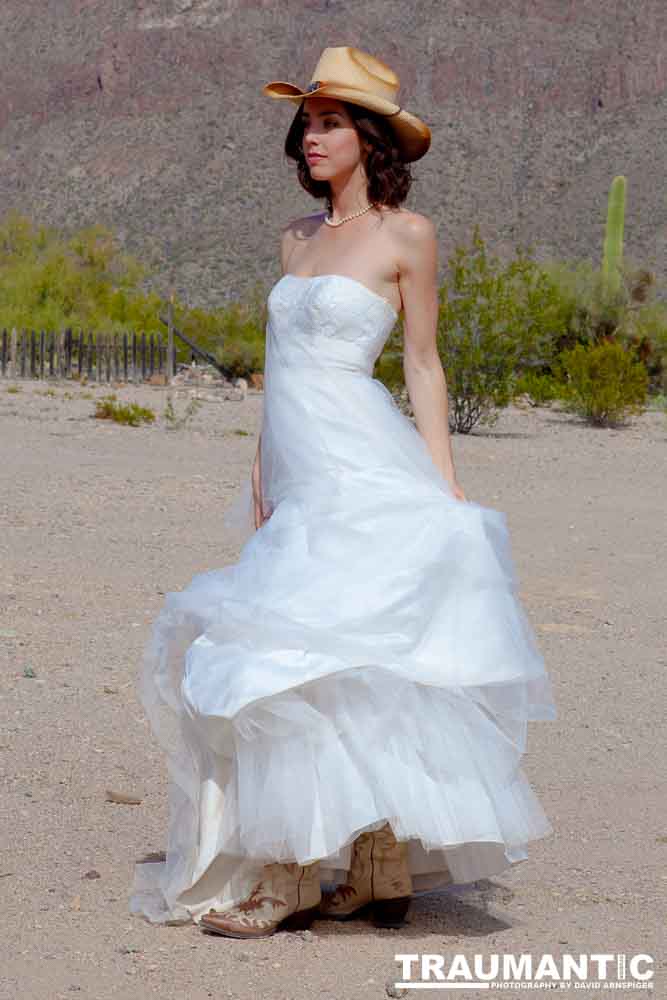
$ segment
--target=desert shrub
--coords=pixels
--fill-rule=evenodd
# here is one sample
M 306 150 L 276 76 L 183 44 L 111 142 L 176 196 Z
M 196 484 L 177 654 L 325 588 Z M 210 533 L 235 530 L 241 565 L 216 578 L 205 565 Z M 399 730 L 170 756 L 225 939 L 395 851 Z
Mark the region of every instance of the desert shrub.
M 470 248 L 458 246 L 448 262 L 448 273 L 439 291 L 437 346 L 448 385 L 450 428 L 452 432 L 468 433 L 477 423 L 494 424 L 498 409 L 507 405 L 517 393 L 518 379 L 528 372 L 548 373 L 555 360 L 561 335 L 566 327 L 567 313 L 557 287 L 525 253 L 519 250 L 514 260 L 506 264 L 489 256 L 476 226 Z M 401 409 L 410 413 L 411 407 L 404 383 L 402 360 L 404 327 L 401 319 L 388 339 L 376 368 L 377 376 L 392 393 Z
M 110 394 L 97 401 L 94 416 L 99 419 L 109 419 L 121 424 L 132 426 L 138 426 L 142 423 L 152 423 L 155 419 L 155 413 L 150 409 L 134 403 L 128 404 L 123 404 L 117 401 L 115 394 Z
M 624 422 L 630 414 L 641 412 L 647 403 L 648 377 L 644 365 L 636 359 L 635 353 L 617 343 L 605 341 L 599 344 L 586 346 L 578 344 L 572 349 L 562 352 L 560 359 L 566 378 L 565 400 L 567 407 L 591 423 L 600 426 L 616 426 Z
M 265 309 L 260 302 L 233 303 L 221 311 L 221 339 L 213 352 L 218 362 L 223 368 L 228 378 L 247 377 L 254 372 L 263 371 L 265 356 Z
M 166 398 L 164 410 L 164 417 L 165 425 L 167 430 L 179 430 L 184 428 L 192 417 L 194 417 L 203 404 L 201 400 L 194 396 L 189 399 L 181 416 L 177 415 L 174 405 L 172 393 L 168 393 Z
M 515 396 L 524 396 L 532 407 L 547 406 L 555 400 L 561 397 L 563 393 L 563 387 L 554 375 L 529 370 L 521 374 L 516 380 L 514 392 Z
M 228 378 L 247 377 L 254 372 L 263 371 L 265 352 L 265 329 L 267 316 L 266 291 L 262 282 L 256 282 L 242 300 L 234 300 L 212 311 L 195 308 L 188 308 L 177 302 L 174 312 L 174 325 L 213 357 Z M 177 339 L 177 360 L 189 361 L 191 354 L 190 348 Z
M 625 345 L 635 350 L 638 359 L 645 365 L 649 379 L 649 390 L 658 393 L 667 391 L 667 304 L 660 301 L 646 301 L 627 311 L 619 328 L 619 341 Z
M 0 326 L 52 330 L 68 326 L 94 331 L 101 329 L 113 332 L 131 329 L 157 330 L 161 328 L 158 317 L 162 299 L 154 292 L 146 293 L 140 287 L 147 274 L 146 268 L 130 255 L 123 253 L 114 234 L 104 226 L 92 225 L 66 237 L 56 229 L 38 225 L 19 213 L 9 212 L 0 223 Z
M 166 339 L 166 328 L 160 317 L 166 312 L 163 298 L 156 291 L 146 291 L 143 285 L 151 276 L 149 269 L 132 256 L 122 252 L 113 231 L 99 225 L 90 226 L 67 236 L 55 229 L 37 225 L 27 217 L 11 211 L 0 222 L 0 328 L 59 330 L 70 326 L 73 330 L 122 332 L 130 330 L 159 333 Z M 231 378 L 263 369 L 264 349 L 265 304 L 261 285 L 256 285 L 243 303 L 233 303 L 212 311 L 189 307 L 172 295 L 174 326 L 220 361 Z M 176 361 L 189 362 L 192 354 L 191 347 L 175 337 Z
M 606 290 L 602 271 L 589 261 L 568 262 L 552 260 L 540 265 L 559 290 L 565 320 L 563 333 L 555 344 L 557 353 L 573 348 L 576 344 L 595 345 L 607 340 L 612 340 L 635 352 L 636 356 L 645 366 L 649 379 L 649 387 L 658 392 L 667 388 L 667 304 L 657 298 L 660 285 L 654 273 L 629 261 L 619 264 L 620 284 L 616 293 L 610 296 Z
M 476 227 L 471 248 L 457 247 L 449 262 L 449 273 L 441 289 L 437 339 L 449 390 L 450 428 L 453 432 L 468 433 L 477 423 L 492 424 L 497 420 L 497 411 L 508 404 L 516 393 L 516 382 L 521 373 L 534 368 L 548 366 L 554 357 L 555 344 L 563 327 L 563 315 L 560 297 L 553 283 L 523 251 L 518 250 L 515 259 L 506 264 L 489 255 Z

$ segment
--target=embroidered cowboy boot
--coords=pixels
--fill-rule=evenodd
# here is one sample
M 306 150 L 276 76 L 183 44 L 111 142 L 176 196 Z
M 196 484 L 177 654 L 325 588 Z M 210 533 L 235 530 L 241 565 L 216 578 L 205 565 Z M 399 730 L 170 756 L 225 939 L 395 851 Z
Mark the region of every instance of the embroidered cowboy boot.
M 361 912 L 372 899 L 371 880 L 372 867 L 371 862 L 372 836 L 371 832 L 363 832 L 353 841 L 350 867 L 346 883 L 337 885 L 334 890 L 323 892 L 318 914 L 327 918 L 341 920 L 360 916 Z
M 315 917 L 321 896 L 319 872 L 319 860 L 304 867 L 296 863 L 275 863 L 265 866 L 263 877 L 255 884 L 247 898 L 229 910 L 219 913 L 212 909 L 201 917 L 201 928 L 223 935 L 238 938 L 253 938 L 270 936 L 279 929 L 299 930 L 309 927 Z
M 400 842 L 396 840 L 389 824 L 385 824 L 380 830 L 361 833 L 354 842 L 348 880 L 331 891 L 323 893 L 318 915 L 330 919 L 345 920 L 361 916 L 363 911 L 369 910 L 377 927 L 400 927 L 408 910 L 412 888 L 407 856 L 407 842 Z

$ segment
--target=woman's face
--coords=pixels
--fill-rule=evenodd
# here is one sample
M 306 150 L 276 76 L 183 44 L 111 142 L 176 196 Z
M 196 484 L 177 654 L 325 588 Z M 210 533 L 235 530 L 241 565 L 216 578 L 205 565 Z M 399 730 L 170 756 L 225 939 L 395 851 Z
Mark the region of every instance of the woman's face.
M 302 144 L 304 154 L 312 177 L 317 180 L 328 180 L 340 174 L 353 172 L 362 158 L 362 148 L 359 135 L 342 101 L 322 96 L 316 96 L 305 99 L 302 110 L 302 117 L 304 125 Z

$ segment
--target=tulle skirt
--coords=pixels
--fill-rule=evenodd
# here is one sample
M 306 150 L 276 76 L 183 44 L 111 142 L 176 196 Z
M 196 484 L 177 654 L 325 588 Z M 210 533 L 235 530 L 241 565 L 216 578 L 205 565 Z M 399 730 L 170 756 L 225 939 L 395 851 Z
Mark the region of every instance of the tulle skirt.
M 549 678 L 519 597 L 504 513 L 456 499 L 432 476 L 419 481 L 395 467 L 390 475 L 377 470 L 332 481 L 292 482 L 290 490 L 275 491 L 273 514 L 257 532 L 252 529 L 251 485 L 246 481 L 226 520 L 245 539 L 238 562 L 195 576 L 184 590 L 167 594 L 145 650 L 141 674 L 141 698 L 153 730 L 168 757 L 169 828 L 166 852 L 137 863 L 130 910 L 154 922 L 195 922 L 209 909 L 226 910 L 245 898 L 264 865 L 274 861 L 319 862 L 323 885 L 346 881 L 355 836 L 390 823 L 397 838 L 408 842 L 408 859 L 415 893 L 487 877 L 527 858 L 527 844 L 553 830 L 519 763 L 526 748 L 527 721 L 556 718 Z M 396 433 L 407 435 L 411 456 L 421 447 L 401 415 Z M 264 448 L 271 447 L 271 423 L 265 419 Z

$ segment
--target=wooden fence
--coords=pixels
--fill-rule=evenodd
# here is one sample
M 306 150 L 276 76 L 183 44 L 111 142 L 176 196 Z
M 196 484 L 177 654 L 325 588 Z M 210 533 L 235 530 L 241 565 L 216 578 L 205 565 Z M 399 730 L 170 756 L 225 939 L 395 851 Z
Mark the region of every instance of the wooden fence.
M 69 328 L 62 331 L 2 330 L 0 342 L 0 375 L 12 378 L 80 378 L 84 376 L 90 381 L 104 382 L 117 381 L 139 382 L 150 379 L 153 375 L 162 374 L 171 378 L 175 372 L 175 354 L 171 332 L 164 340 L 158 333 L 94 333 L 74 332 Z

